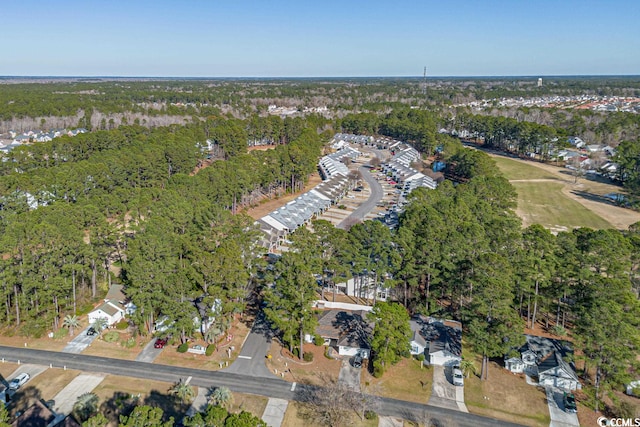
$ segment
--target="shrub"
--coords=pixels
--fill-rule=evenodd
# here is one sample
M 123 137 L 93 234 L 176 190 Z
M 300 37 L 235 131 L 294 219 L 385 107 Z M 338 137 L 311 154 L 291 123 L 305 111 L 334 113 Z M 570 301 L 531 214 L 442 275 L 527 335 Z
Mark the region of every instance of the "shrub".
M 45 320 L 42 318 L 35 318 L 37 319 L 32 319 L 23 324 L 19 332 L 21 336 L 39 339 L 45 334 L 46 330 Z
M 420 362 L 424 362 L 425 358 L 425 355 L 421 353 L 422 354 L 419 354 L 415 356 L 416 360 L 418 360 Z
M 309 352 L 305 352 L 303 356 L 303 360 L 307 362 L 309 362 L 313 361 L 314 355 L 313 353 Z
M 94 309 L 94 305 L 90 302 L 89 303 L 81 304 L 77 309 L 77 316 L 79 317 L 90 312 Z
M 215 350 L 215 345 L 213 344 L 209 344 L 206 348 L 206 356 L 211 356 Z
M 120 320 L 116 325 L 116 329 L 119 330 L 123 330 L 127 329 L 129 325 L 127 321 L 125 320 Z
M 120 335 L 118 332 L 114 331 L 110 331 L 106 333 L 103 336 L 104 341 L 109 343 L 118 341 L 120 337 Z
M 135 346 L 136 342 L 136 341 L 133 337 L 129 338 L 129 339 L 121 341 L 121 345 L 126 348 L 132 348 Z
M 376 412 L 370 410 L 366 410 L 364 413 L 364 415 L 365 419 L 370 420 L 375 420 L 379 417 L 378 416 Z
M 340 205 L 338 205 L 338 209 L 344 210 L 348 209 L 346 207 L 346 205 L 342 204 Z
M 314 343 L 316 346 L 320 346 L 324 345 L 324 340 L 321 336 L 317 335 L 315 335 L 314 339 Z
M 188 349 L 188 343 L 183 343 L 178 346 L 177 351 L 180 353 L 186 353 Z

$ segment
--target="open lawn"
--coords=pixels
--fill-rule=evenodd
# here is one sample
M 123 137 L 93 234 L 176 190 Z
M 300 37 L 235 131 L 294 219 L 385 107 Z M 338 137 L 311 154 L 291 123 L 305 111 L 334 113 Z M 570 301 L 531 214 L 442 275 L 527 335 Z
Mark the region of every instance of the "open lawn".
M 306 362 L 297 360 L 290 356 L 286 350 L 284 350 L 278 341 L 273 340 L 270 351 L 272 357 L 267 362 L 267 367 L 273 372 L 277 371 L 279 376 L 285 371 L 283 379 L 287 381 L 323 386 L 330 382 L 337 381 L 341 365 L 339 360 L 329 358 L 325 356 L 326 347 L 307 344 L 304 347 L 304 353 L 313 353 L 314 357 L 312 362 Z
M 578 202 L 566 196 L 563 192 L 564 184 L 560 182 L 511 182 L 518 194 L 518 213 L 523 219 L 525 225 L 537 223 L 553 231 L 566 231 L 578 227 L 588 227 L 596 229 L 612 228 L 611 224 Z
M 500 170 L 508 180 L 522 180 L 545 179 L 559 179 L 556 175 L 538 167 L 515 160 L 507 157 L 495 156 L 493 159 Z
M 229 410 L 230 412 L 235 413 L 242 411 L 247 411 L 260 418 L 263 414 L 268 402 L 268 398 L 261 396 L 233 392 L 233 402 Z
M 362 387 L 365 392 L 391 398 L 416 402 L 426 404 L 431 396 L 433 381 L 433 369 L 426 367 L 420 368 L 421 362 L 411 358 L 407 358 L 392 366 L 383 374 L 381 378 L 375 378 L 370 373 L 365 370 L 362 375 Z
M 169 365 L 211 370 L 219 370 L 221 362 L 223 368 L 232 363 L 240 353 L 243 342 L 250 331 L 250 325 L 254 318 L 245 315 L 243 320 L 237 319 L 229 331 L 230 340 L 222 338 L 218 345 L 217 349 L 210 357 L 202 354 L 186 353 L 178 353 L 177 348 L 178 342 L 167 345 L 153 363 Z M 189 346 L 191 347 L 197 344 L 206 348 L 208 344 L 201 340 L 189 341 Z M 229 349 L 232 349 L 230 358 L 229 356 Z
M 18 367 L 19 365 L 15 363 L 0 363 L 0 380 L 8 380 L 9 375 L 15 371 Z
M 489 365 L 488 379 L 482 382 L 475 374 L 465 380 L 465 403 L 471 413 L 487 416 L 528 426 L 549 426 L 550 419 L 545 392 L 535 386 L 528 385 L 523 377 L 512 373 L 492 362 Z M 476 361 L 476 367 L 480 367 L 479 357 Z
M 119 341 L 115 342 L 107 342 L 101 337 L 96 338 L 82 353 L 86 355 L 91 355 L 129 360 L 134 360 L 148 341 L 141 338 L 136 338 L 134 347 L 128 348 L 123 345 L 123 342 L 131 337 L 131 335 L 123 332 Z
M 504 175 L 516 189 L 519 195 L 517 214 L 522 218 L 525 227 L 534 223 L 540 223 L 553 231 L 557 231 L 584 226 L 596 228 L 613 228 L 625 230 L 632 224 L 640 221 L 640 212 L 616 206 L 608 199 L 601 196 L 611 193 L 625 193 L 619 185 L 595 177 L 575 178 L 571 170 L 553 165 L 529 160 L 506 157 L 492 152 L 490 155 Z M 584 209 L 577 209 L 578 204 Z

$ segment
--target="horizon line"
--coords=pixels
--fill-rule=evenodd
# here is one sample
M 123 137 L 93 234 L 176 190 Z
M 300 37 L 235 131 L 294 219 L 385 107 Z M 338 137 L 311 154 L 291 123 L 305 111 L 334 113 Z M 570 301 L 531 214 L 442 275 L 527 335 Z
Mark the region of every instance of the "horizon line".
M 253 80 L 262 79 L 363 79 L 369 78 L 378 79 L 425 79 L 424 75 L 381 75 L 377 76 L 373 75 L 368 76 L 362 75 L 340 76 L 155 76 L 133 75 L 0 75 L 0 79 L 179 79 L 202 80 L 225 79 L 249 79 Z M 640 77 L 640 74 L 527 74 L 518 75 L 514 74 L 512 75 L 446 75 L 426 76 L 426 79 L 471 78 L 566 78 L 574 77 L 576 78 L 583 77 Z

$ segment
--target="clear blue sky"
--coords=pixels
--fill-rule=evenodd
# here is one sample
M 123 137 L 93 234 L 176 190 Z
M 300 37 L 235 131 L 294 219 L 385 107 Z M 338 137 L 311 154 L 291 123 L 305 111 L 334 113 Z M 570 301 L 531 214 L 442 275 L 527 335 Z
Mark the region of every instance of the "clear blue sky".
M 0 9 L 0 75 L 95 76 L 177 76 L 210 77 L 414 76 L 421 75 L 426 65 L 430 76 L 640 74 L 640 0 L 427 0 L 419 1 L 391 0 L 292 1 L 286 0 L 98 0 L 6 0 Z

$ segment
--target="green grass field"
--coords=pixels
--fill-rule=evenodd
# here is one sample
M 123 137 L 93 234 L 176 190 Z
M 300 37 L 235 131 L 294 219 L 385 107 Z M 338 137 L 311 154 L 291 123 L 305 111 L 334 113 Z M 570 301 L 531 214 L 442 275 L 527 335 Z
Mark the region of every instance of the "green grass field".
M 558 177 L 540 168 L 530 165 L 524 164 L 521 162 L 504 157 L 492 157 L 501 171 L 508 180 L 556 179 L 558 179 Z
M 551 182 L 514 182 L 513 184 L 518 194 L 518 208 L 524 218 L 525 225 L 537 223 L 556 231 L 569 230 L 576 227 L 588 227 L 596 229 L 612 228 L 611 224 L 579 203 L 569 198 L 562 193 L 563 184 Z

